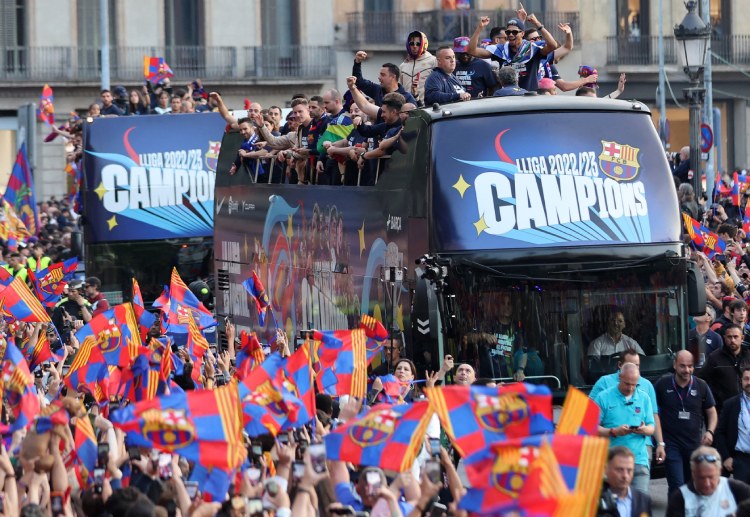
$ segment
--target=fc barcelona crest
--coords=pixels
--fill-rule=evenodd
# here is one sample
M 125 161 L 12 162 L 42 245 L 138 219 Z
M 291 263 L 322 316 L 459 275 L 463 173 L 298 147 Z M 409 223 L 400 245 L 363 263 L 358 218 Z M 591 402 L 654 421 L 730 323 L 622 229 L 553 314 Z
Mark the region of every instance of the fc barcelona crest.
M 358 445 L 363 447 L 368 446 L 375 446 L 384 442 L 393 434 L 397 420 L 400 416 L 390 409 L 382 409 L 384 410 L 372 411 L 363 419 L 358 423 L 349 428 L 348 433 L 350 438 Z
M 62 280 L 64 275 L 62 270 L 62 266 L 49 269 L 48 273 L 41 277 L 38 281 L 41 291 L 50 295 L 55 294 L 56 288 Z
M 602 146 L 602 151 L 599 156 L 599 164 L 600 168 L 605 175 L 617 181 L 631 181 L 638 175 L 640 167 L 638 156 L 640 149 L 626 144 L 622 144 L 612 141 L 601 140 Z
M 517 498 L 524 485 L 532 465 L 538 454 L 538 449 L 534 447 L 522 447 L 520 448 L 511 448 L 499 451 L 498 455 L 492 467 L 491 480 L 493 487 L 502 493 L 513 498 Z
M 489 431 L 498 432 L 503 432 L 510 425 L 520 422 L 529 418 L 530 409 L 527 402 L 522 395 L 514 393 L 509 393 L 499 396 L 477 395 L 475 397 L 477 417 L 481 425 Z
M 177 409 L 162 410 L 156 409 L 152 409 L 144 412 L 142 416 L 144 422 L 143 427 L 143 436 L 156 445 L 167 450 L 174 451 L 188 446 L 195 440 L 195 430 L 192 424 L 187 420 L 185 411 Z
M 206 166 L 210 171 L 215 172 L 218 164 L 218 159 L 221 145 L 221 141 L 209 141 L 209 145 L 208 149 L 205 154 L 205 160 Z

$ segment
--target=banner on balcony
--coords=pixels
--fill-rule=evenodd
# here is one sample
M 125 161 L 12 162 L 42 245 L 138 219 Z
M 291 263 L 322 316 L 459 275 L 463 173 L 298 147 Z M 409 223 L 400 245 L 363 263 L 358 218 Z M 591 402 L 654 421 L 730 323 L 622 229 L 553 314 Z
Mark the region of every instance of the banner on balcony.
M 213 204 L 216 169 L 225 123 L 218 113 L 178 115 L 99 118 L 84 125 L 84 171 L 85 179 L 84 210 L 87 217 L 86 238 L 89 243 L 113 241 L 199 237 L 213 235 Z

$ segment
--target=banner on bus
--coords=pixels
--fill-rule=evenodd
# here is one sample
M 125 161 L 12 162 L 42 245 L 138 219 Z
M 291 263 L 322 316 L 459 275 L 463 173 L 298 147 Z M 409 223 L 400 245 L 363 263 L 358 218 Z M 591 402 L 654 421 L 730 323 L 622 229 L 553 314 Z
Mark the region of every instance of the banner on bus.
M 679 242 L 681 230 L 675 213 L 679 213 L 673 179 L 650 118 L 642 114 L 589 111 L 560 114 L 533 113 L 496 117 L 448 120 L 434 125 L 434 162 L 436 183 L 433 216 L 440 231 L 435 234 L 440 251 L 627 245 Z
M 213 231 L 213 204 L 216 169 L 225 123 L 218 113 L 176 115 L 99 118 L 84 125 L 85 213 L 87 217 L 86 238 L 89 243 L 113 241 L 182 238 L 210 236 Z

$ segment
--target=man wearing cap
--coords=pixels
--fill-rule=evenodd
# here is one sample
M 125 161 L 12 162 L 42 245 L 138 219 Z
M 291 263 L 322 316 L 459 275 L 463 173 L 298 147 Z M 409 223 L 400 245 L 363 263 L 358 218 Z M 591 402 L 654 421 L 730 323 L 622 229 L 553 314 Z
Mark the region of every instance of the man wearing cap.
M 456 65 L 454 73 L 455 77 L 472 98 L 484 97 L 492 95 L 497 85 L 497 81 L 491 67 L 486 61 L 474 58 L 471 54 L 467 53 L 467 48 L 470 38 L 465 36 L 454 39 L 454 43 L 453 50 L 456 56 Z
M 91 309 L 94 316 L 95 316 L 110 309 L 109 302 L 100 291 L 101 285 L 101 281 L 96 277 L 93 276 L 86 279 L 84 286 L 84 290 L 86 297 L 91 305 Z
M 76 330 L 92 319 L 92 312 L 90 304 L 82 294 L 84 287 L 84 282 L 80 280 L 73 280 L 67 287 L 67 296 L 63 298 L 57 303 L 52 315 L 52 321 L 65 343 L 69 343 L 69 336 L 70 332 Z
M 544 27 L 532 13 L 525 19 L 534 26 L 544 40 L 542 41 L 531 42 L 524 39 L 524 22 L 517 17 L 507 21 L 505 33 L 509 41 L 503 45 L 490 45 L 483 49 L 478 46 L 479 39 L 481 34 L 490 21 L 489 17 L 482 17 L 467 46 L 467 52 L 476 57 L 483 58 L 489 58 L 499 61 L 501 66 L 512 66 L 518 74 L 520 87 L 529 91 L 536 91 L 538 83 L 538 73 L 540 65 L 546 56 L 558 46 L 554 38 Z M 521 8 L 518 15 L 525 14 L 525 11 Z
M 441 104 L 454 102 L 471 100 L 471 96 L 462 86 L 453 74 L 456 67 L 456 58 L 453 49 L 447 46 L 443 46 L 438 49 L 436 54 L 438 66 L 428 78 L 425 84 L 425 104 L 429 106 L 435 103 Z
M 554 81 L 551 79 L 546 77 L 538 81 L 539 82 L 537 91 L 539 95 L 557 95 L 557 88 Z
M 522 96 L 526 94 L 528 91 L 518 85 L 518 76 L 516 70 L 509 66 L 504 66 L 499 71 L 498 76 L 500 87 L 494 94 L 495 97 L 501 97 Z

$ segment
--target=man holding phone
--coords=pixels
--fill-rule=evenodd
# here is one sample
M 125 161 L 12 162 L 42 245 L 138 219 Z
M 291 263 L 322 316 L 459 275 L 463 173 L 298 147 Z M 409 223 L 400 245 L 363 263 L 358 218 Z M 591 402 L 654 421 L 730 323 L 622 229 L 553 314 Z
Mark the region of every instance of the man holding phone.
M 339 461 L 331 461 L 331 478 L 333 483 L 336 500 L 345 506 L 352 506 L 356 511 L 371 510 L 381 497 L 386 500 L 393 513 L 397 514 L 396 510 L 400 510 L 402 515 L 408 515 L 413 508 L 413 504 L 397 500 L 395 495 L 389 490 L 387 480 L 381 468 L 373 467 L 366 467 L 360 470 L 356 485 L 352 486 L 346 464 Z
M 646 393 L 637 387 L 640 379 L 640 375 L 638 367 L 632 363 L 624 363 L 621 368 L 618 385 L 607 389 L 599 393 L 594 399 L 601 410 L 599 430 L 599 436 L 609 437 L 611 446 L 621 445 L 630 449 L 635 456 L 635 466 L 633 486 L 643 492 L 648 493 L 648 489 L 650 477 L 650 460 L 647 447 L 651 442 L 651 437 L 655 431 L 655 423 L 650 399 Z

